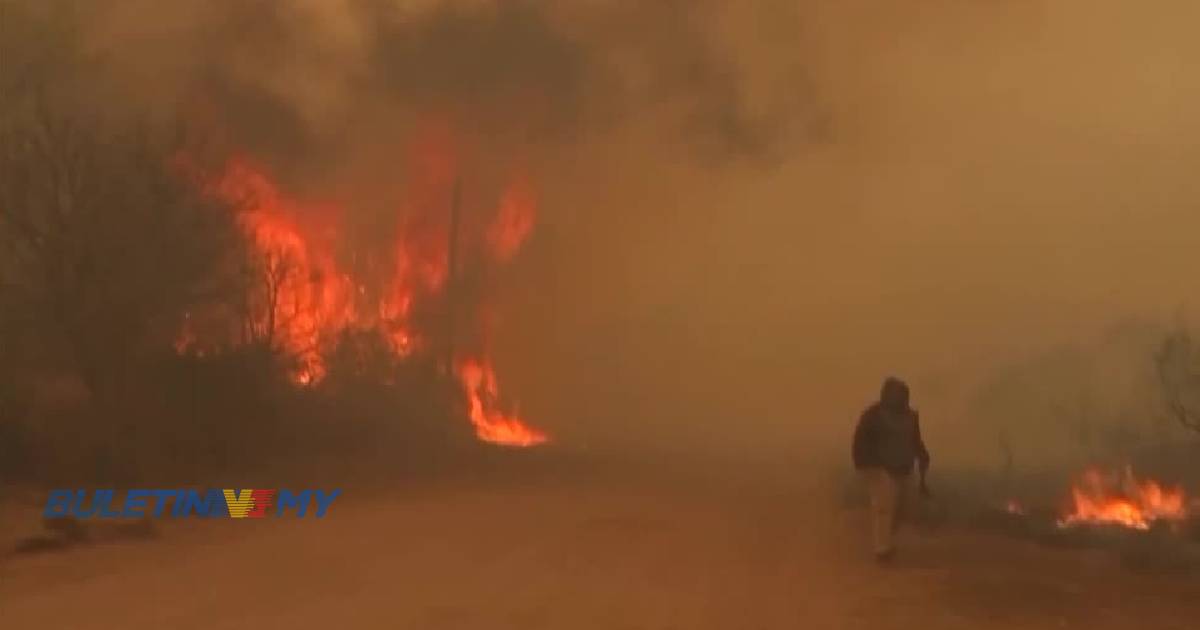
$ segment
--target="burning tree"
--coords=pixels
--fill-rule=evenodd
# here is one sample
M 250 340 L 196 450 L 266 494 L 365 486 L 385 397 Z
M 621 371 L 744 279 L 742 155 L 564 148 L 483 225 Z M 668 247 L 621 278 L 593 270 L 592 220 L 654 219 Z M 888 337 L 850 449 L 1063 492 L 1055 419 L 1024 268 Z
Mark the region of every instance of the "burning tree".
M 169 444 L 164 459 L 229 453 L 235 446 L 221 435 L 254 431 L 258 441 L 274 437 L 275 426 L 338 417 L 350 406 L 327 381 L 332 368 L 358 366 L 393 389 L 363 404 L 406 430 L 420 416 L 444 417 L 450 409 L 482 441 L 523 447 L 546 441 L 546 435 L 526 425 L 501 393 L 482 316 L 487 270 L 515 256 L 533 227 L 537 198 L 528 176 L 510 164 L 509 180 L 463 225 L 460 264 L 450 264 L 450 187 L 462 176 L 450 145 L 415 137 L 412 150 L 419 155 L 402 172 L 403 197 L 374 200 L 389 216 L 365 229 L 371 238 L 359 238 L 345 200 L 313 199 L 312 186 L 299 193 L 235 140 L 205 126 L 212 135 L 192 133 L 205 124 L 203 91 L 178 111 L 154 99 L 126 104 L 105 84 L 104 59 L 90 58 L 77 31 L 79 15 L 42 15 L 37 3 L 0 3 L 0 299 L 0 344 L 8 360 L 0 368 L 0 435 L 16 425 L 45 428 L 46 408 L 32 391 L 44 381 L 69 382 L 72 407 L 45 437 L 42 452 L 84 462 L 82 455 L 119 459 L 135 436 L 152 448 Z M 453 354 L 436 377 L 415 374 L 441 357 L 447 321 L 461 322 Z M 455 291 L 459 309 L 448 304 L 455 273 L 466 290 Z
M 488 356 L 487 331 L 481 321 L 471 322 L 472 330 L 456 330 L 464 306 L 478 312 L 480 307 L 465 300 L 456 278 L 469 269 L 505 262 L 515 254 L 532 228 L 536 199 L 526 179 L 518 176 L 501 193 L 490 221 L 460 238 L 457 219 L 457 187 L 450 149 L 437 147 L 431 159 L 421 153 L 427 149 L 419 144 L 408 199 L 400 202 L 392 236 L 372 251 L 360 247 L 346 233 L 347 208 L 341 203 L 305 201 L 286 193 L 265 167 L 242 155 L 235 155 L 214 171 L 202 169 L 181 158 L 198 189 L 230 206 L 247 248 L 242 300 L 232 319 L 230 309 L 218 303 L 186 320 L 176 346 L 180 352 L 210 354 L 235 345 L 260 344 L 288 361 L 291 379 L 299 386 L 316 386 L 328 376 L 328 360 L 343 340 L 374 336 L 398 361 L 414 354 L 448 353 L 445 368 L 459 383 L 467 414 L 480 441 L 512 446 L 530 446 L 547 441 L 546 435 L 527 426 L 503 404 L 495 371 Z M 453 251 L 466 248 L 472 256 L 459 263 Z

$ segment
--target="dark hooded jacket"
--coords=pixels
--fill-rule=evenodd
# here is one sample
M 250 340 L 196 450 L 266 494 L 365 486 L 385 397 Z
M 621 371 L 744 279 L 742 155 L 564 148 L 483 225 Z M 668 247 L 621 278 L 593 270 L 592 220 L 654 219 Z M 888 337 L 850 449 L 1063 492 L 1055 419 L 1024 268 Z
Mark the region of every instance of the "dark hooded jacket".
M 851 452 L 856 469 L 885 468 L 892 474 L 901 476 L 911 474 L 914 462 L 919 462 L 922 471 L 929 467 L 930 457 L 921 436 L 918 413 L 909 406 L 909 390 L 906 384 L 897 379 L 890 378 L 884 383 L 879 401 L 872 405 L 862 414 L 855 430 Z

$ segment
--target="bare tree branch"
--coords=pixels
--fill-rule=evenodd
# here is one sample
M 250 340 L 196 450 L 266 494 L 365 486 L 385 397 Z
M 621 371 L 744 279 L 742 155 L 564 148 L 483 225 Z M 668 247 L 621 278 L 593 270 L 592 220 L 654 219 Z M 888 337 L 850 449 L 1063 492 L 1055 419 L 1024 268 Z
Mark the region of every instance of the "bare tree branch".
M 1196 370 L 1200 362 L 1200 357 L 1196 352 L 1190 335 L 1185 332 L 1177 332 L 1167 338 L 1155 357 L 1158 376 L 1164 396 L 1168 411 L 1181 426 L 1188 430 L 1200 433 L 1200 370 Z

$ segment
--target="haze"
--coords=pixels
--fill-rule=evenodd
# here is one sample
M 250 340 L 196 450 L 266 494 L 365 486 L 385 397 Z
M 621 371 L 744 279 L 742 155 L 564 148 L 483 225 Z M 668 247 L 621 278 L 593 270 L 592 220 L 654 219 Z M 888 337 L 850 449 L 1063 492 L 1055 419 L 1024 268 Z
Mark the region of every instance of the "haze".
M 180 628 L 311 627 L 453 629 L 871 628 L 1196 629 L 1200 567 L 1200 345 L 1195 341 L 1200 164 L 1200 3 L 1176 0 L 0 0 L 0 611 L 4 628 Z M 282 497 L 337 496 L 322 518 L 300 516 Z M 136 497 L 174 497 L 171 510 L 139 515 Z
M 667 2 L 648 7 L 619 2 L 362 2 L 228 3 L 123 1 L 76 6 L 72 18 L 100 69 L 92 104 L 101 111 L 191 112 L 220 131 L 221 141 L 269 162 L 293 189 L 369 207 L 403 172 L 402 140 L 430 111 L 451 121 L 469 154 L 465 190 L 468 206 L 514 163 L 529 167 L 543 203 L 532 241 L 513 267 L 504 271 L 499 295 L 498 361 L 525 413 L 570 446 L 711 451 L 741 457 L 843 443 L 853 419 L 886 374 L 910 379 L 936 451 L 969 458 L 993 436 L 971 417 L 968 403 L 979 384 L 1004 367 L 1068 344 L 1087 347 L 1122 322 L 1169 325 L 1195 289 L 1194 266 L 1200 187 L 1191 171 L 1197 152 L 1198 52 L 1190 30 L 1200 9 L 1186 1 L 951 2 Z

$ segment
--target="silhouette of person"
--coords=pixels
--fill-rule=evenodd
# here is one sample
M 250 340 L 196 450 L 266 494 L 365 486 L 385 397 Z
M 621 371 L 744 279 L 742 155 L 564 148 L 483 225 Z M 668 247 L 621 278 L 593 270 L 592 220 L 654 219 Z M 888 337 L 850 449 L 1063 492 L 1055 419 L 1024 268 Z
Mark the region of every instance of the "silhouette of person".
M 911 478 L 915 463 L 919 463 L 919 487 L 921 494 L 927 496 L 926 475 L 930 462 L 930 457 L 921 435 L 918 412 L 910 406 L 910 389 L 901 379 L 890 377 L 883 383 L 879 400 L 864 411 L 859 420 L 853 438 L 852 453 L 854 465 L 864 478 L 869 493 L 872 539 L 876 559 L 883 564 L 890 561 L 895 553 L 894 539 L 911 486 Z

